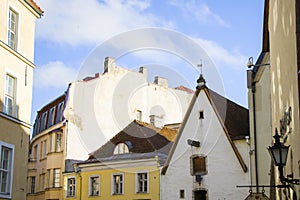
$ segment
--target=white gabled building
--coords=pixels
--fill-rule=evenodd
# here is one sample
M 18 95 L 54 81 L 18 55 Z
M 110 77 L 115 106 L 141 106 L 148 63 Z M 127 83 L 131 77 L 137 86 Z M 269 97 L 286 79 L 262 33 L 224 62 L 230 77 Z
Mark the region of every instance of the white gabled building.
M 117 66 L 114 59 L 107 57 L 104 62 L 104 74 L 95 74 L 95 77 L 88 77 L 82 80 L 70 83 L 68 91 L 67 103 L 64 114 L 67 121 L 68 136 L 66 143 L 67 146 L 66 159 L 84 160 L 88 158 L 88 154 L 111 139 L 113 135 L 126 127 L 131 122 L 135 119 L 153 124 L 157 127 L 161 127 L 167 124 L 181 123 L 184 115 L 192 97 L 193 91 L 182 86 L 177 88 L 169 88 L 167 79 L 156 76 L 154 82 L 148 82 L 147 77 L 147 68 L 141 67 L 138 72 L 130 70 Z
M 216 200 L 221 199 L 243 199 L 247 197 L 249 188 L 237 189 L 236 185 L 250 185 L 250 176 L 247 168 L 249 160 L 247 138 L 249 135 L 249 121 L 248 110 L 225 98 L 206 87 L 204 79 L 201 74 L 198 83 L 197 89 L 192 99 L 176 139 L 161 173 L 161 199 L 167 200 L 184 199 L 193 199 L 197 200 L 210 199 Z

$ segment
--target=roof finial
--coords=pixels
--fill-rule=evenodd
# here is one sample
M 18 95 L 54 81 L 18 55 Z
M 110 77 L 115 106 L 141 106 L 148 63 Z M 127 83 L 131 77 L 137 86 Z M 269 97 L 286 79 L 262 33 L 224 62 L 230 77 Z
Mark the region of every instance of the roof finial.
M 198 80 L 197 81 L 198 84 L 197 85 L 196 89 L 201 89 L 206 87 L 206 82 L 203 76 L 202 72 L 203 68 L 202 64 L 202 60 L 201 58 L 200 62 L 201 63 L 196 66 L 200 68 L 200 76 Z

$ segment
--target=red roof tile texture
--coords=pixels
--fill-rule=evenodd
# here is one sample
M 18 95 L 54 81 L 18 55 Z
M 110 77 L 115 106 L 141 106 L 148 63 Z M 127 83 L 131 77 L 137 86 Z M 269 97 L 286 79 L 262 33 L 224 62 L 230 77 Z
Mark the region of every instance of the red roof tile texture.
M 30 5 L 39 15 L 41 15 L 45 12 L 40 8 L 41 7 L 37 5 L 35 1 L 31 0 L 23 0 Z

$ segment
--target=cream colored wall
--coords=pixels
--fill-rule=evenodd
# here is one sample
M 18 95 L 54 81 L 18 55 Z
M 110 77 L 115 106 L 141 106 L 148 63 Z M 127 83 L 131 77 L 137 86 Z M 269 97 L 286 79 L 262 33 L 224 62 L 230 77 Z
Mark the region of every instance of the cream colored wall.
M 292 120 L 289 128 L 291 128 L 291 134 L 289 134 L 286 145 L 291 145 L 289 153 L 287 166 L 285 168 L 285 174 L 294 173 L 294 177 L 299 178 L 300 145 L 299 144 L 300 139 L 299 120 L 299 108 L 297 70 L 297 59 L 296 55 L 297 51 L 296 44 L 296 29 L 295 6 L 296 4 L 294 0 L 284 1 L 286 0 L 277 0 L 275 1 L 270 1 L 269 22 L 271 67 L 271 94 L 272 116 L 272 130 L 274 135 L 274 128 L 280 128 L 280 119 L 282 119 L 285 111 L 290 107 L 292 108 Z M 296 189 L 299 197 L 299 188 L 297 185 Z M 291 152 L 293 152 L 293 161 L 291 158 Z
M 36 18 L 40 18 L 39 17 L 27 3 L 23 0 L 1 0 L 1 5 L 0 9 L 1 9 L 0 15 L 3 20 L 3 22 L 7 22 L 2 24 L 5 26 L 1 26 L 0 31 L 0 40 L 7 44 L 7 32 L 8 28 L 7 24 L 8 20 L 8 11 L 10 7 L 16 11 L 19 15 L 18 28 L 18 45 L 17 51 L 25 57 L 32 62 L 33 62 L 34 58 L 34 46 L 35 26 L 35 22 Z
M 109 199 L 113 200 L 122 199 L 144 199 L 159 200 L 160 184 L 160 170 L 155 166 L 128 167 L 122 168 L 111 168 L 110 170 L 108 165 L 107 169 L 100 170 L 95 168 L 91 170 L 87 168 L 82 168 L 83 171 L 79 174 L 74 173 L 70 174 L 66 174 L 64 177 L 64 199 L 94 199 L 105 200 Z M 136 172 L 149 172 L 149 193 L 145 194 L 136 194 L 135 190 L 136 184 Z M 118 173 L 123 173 L 124 181 L 124 195 L 112 195 L 112 190 L 111 185 L 112 175 Z M 89 197 L 89 176 L 100 175 L 100 197 Z M 76 177 L 76 198 L 66 198 L 67 184 L 67 177 Z
M 256 83 L 255 99 L 256 109 L 256 116 L 257 150 L 257 157 L 258 175 L 258 185 L 270 185 L 270 176 L 271 158 L 267 150 L 267 146 L 271 145 L 272 135 L 273 133 L 271 129 L 271 110 L 270 87 L 270 66 L 261 66 L 259 70 L 259 74 L 261 75 Z M 251 89 L 248 92 L 249 111 L 250 121 L 250 144 L 251 150 L 256 150 L 255 149 L 254 142 L 253 102 L 252 92 Z M 252 151 L 251 156 L 251 168 L 250 166 L 252 180 L 252 184 L 256 186 L 255 161 L 255 155 L 254 151 Z M 268 196 L 269 196 L 269 188 L 264 188 Z M 263 188 L 258 188 L 260 192 Z M 256 188 L 254 188 L 256 192 Z
M 10 144 L 14 145 L 14 163 L 12 175 L 13 176 L 12 183 L 12 199 L 26 199 L 26 190 L 27 184 L 26 180 L 27 168 L 27 156 L 30 130 L 29 127 L 24 126 L 2 117 L 0 117 L 0 141 Z
M 33 72 L 34 66 L 33 62 L 34 56 L 34 43 L 35 19 L 39 16 L 22 0 L 0 0 L 0 16 L 1 20 L 0 33 L 0 102 L 0 113 L 3 109 L 5 81 L 5 77 L 7 73 L 17 78 L 16 99 L 17 111 L 17 115 L 15 116 L 18 120 L 7 117 L 1 113 L 0 120 L 0 140 L 10 144 L 14 145 L 14 165 L 13 172 L 12 195 L 12 199 L 26 199 L 27 183 L 27 169 L 28 149 L 30 129 L 31 104 L 32 98 L 32 92 Z M 17 52 L 7 46 L 8 11 L 10 6 L 19 13 L 18 40 L 18 48 Z M 25 81 L 26 65 L 27 67 L 27 82 L 25 85 Z
M 62 121 L 61 123 L 57 124 L 42 132 L 32 139 L 30 146 L 33 150 L 35 145 L 38 145 L 37 152 L 37 158 L 36 162 L 29 162 L 28 167 L 28 182 L 30 176 L 36 176 L 36 181 L 35 194 L 27 194 L 27 200 L 46 199 L 46 198 L 51 199 L 61 199 L 62 195 L 63 177 L 62 173 L 65 171 L 65 159 L 64 161 L 65 153 L 65 128 Z M 62 128 L 62 152 L 55 152 L 55 135 L 57 132 L 53 130 L 59 129 L 57 128 Z M 60 183 L 61 188 L 52 188 L 53 182 L 53 170 L 58 168 L 61 170 Z M 46 158 L 41 158 L 41 143 L 47 139 L 47 154 Z M 39 176 L 44 173 L 46 173 L 45 181 L 47 190 L 40 190 L 40 183 Z M 50 185 L 48 188 L 47 170 L 51 170 L 50 175 Z M 52 137 L 52 150 L 50 153 L 50 137 Z M 29 181 L 28 183 L 28 193 L 29 191 Z

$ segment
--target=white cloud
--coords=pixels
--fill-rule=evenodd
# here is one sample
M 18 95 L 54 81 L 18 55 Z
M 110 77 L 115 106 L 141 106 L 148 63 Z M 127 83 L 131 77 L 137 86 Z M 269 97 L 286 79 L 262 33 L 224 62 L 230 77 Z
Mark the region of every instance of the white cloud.
M 183 1 L 173 0 L 169 2 L 171 3 L 170 4 L 182 10 L 185 16 L 191 18 L 191 19 L 195 19 L 201 24 L 206 24 L 208 23 L 213 24 L 217 24 L 224 27 L 230 27 L 229 23 L 224 20 L 218 15 L 211 10 L 208 5 L 198 0 Z
M 195 41 L 199 43 L 201 47 L 205 50 L 211 59 L 219 66 L 228 66 L 233 68 L 234 69 L 244 69 L 243 66 L 245 66 L 245 63 L 247 59 L 246 56 L 242 55 L 239 51 L 238 49 L 231 50 L 231 51 L 221 46 L 217 43 L 213 41 L 203 39 L 199 38 L 195 38 Z
M 75 80 L 76 80 L 77 74 L 77 70 L 71 67 L 66 66 L 65 64 L 60 61 L 54 61 L 40 67 L 37 67 L 34 72 L 34 87 L 37 88 L 51 88 L 49 87 L 56 88 L 66 88 L 68 84 L 69 83 Z
M 37 21 L 37 38 L 43 39 L 62 44 L 78 45 L 87 44 L 98 44 L 104 40 L 109 38 L 119 33 L 141 27 L 157 26 L 172 27 L 172 23 L 168 22 L 144 11 L 151 5 L 148 0 L 140 1 L 136 0 L 130 1 L 117 1 L 79 0 L 56 0 L 42 1 L 37 3 L 45 10 L 44 16 L 41 19 Z

